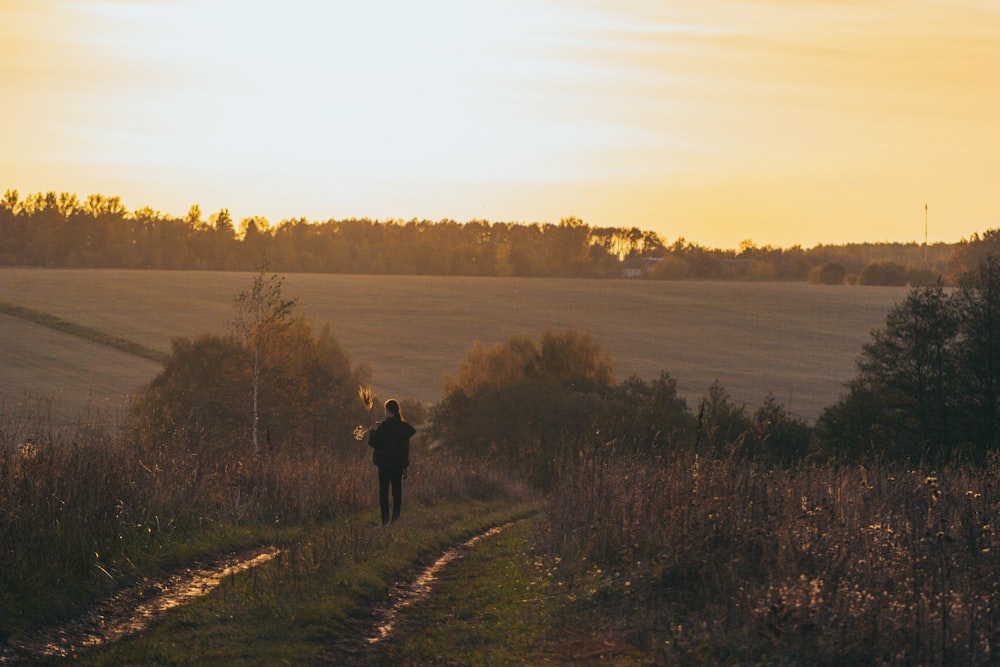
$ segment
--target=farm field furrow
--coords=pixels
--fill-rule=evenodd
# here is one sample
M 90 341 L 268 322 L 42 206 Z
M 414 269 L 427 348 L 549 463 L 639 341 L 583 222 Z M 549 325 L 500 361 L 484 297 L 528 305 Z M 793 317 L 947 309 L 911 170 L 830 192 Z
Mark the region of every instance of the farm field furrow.
M 432 402 L 440 399 L 443 376 L 454 371 L 474 340 L 497 344 L 516 334 L 536 337 L 547 327 L 586 330 L 612 354 L 619 380 L 632 375 L 651 380 L 664 371 L 677 380 L 681 392 L 693 405 L 717 379 L 736 400 L 756 408 L 770 392 L 795 415 L 811 420 L 838 397 L 845 382 L 855 374 L 854 362 L 874 328 L 882 325 L 888 309 L 906 295 L 906 288 L 821 286 L 798 283 L 671 282 L 652 281 L 285 274 L 284 291 L 317 328 L 327 323 L 353 361 L 371 368 L 373 387 L 381 394 Z M 250 283 L 251 273 L 217 272 L 33 269 L 0 268 L 0 300 L 38 310 L 167 352 L 174 337 L 226 331 L 234 296 Z M 43 328 L 6 317 L 0 319 L 3 369 L 0 396 L 45 392 L 57 399 L 64 397 L 52 375 L 68 375 L 87 386 L 91 396 L 121 396 L 123 377 L 136 384 L 151 378 L 159 368 L 153 362 L 110 350 L 106 359 L 67 335 L 36 333 Z

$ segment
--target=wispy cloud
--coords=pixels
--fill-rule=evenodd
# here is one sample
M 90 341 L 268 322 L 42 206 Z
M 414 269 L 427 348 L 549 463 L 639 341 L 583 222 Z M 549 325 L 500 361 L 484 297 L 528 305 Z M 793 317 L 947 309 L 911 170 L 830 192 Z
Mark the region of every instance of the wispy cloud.
M 859 230 L 889 237 L 895 228 L 885 222 L 915 199 L 948 201 L 965 234 L 984 227 L 993 211 L 989 180 L 1000 168 L 1000 6 L 991 0 L 557 0 L 312 2 L 303 0 L 7 0 L 0 4 L 0 81 L 6 96 L 0 111 L 0 142 L 9 158 L 0 162 L 2 185 L 133 193 L 138 204 L 183 211 L 196 199 L 208 210 L 225 206 L 278 219 L 283 215 L 554 219 L 573 213 L 598 224 L 662 225 L 668 237 L 685 220 L 710 240 L 796 234 L 806 220 L 822 225 L 858 218 Z M 159 193 L 187 193 L 179 204 L 150 198 Z

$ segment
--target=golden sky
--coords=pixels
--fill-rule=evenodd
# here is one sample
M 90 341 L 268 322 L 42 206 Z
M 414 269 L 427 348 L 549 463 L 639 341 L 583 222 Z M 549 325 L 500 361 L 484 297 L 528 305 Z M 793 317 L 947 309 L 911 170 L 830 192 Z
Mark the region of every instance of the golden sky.
M 148 206 L 179 217 L 195 202 L 207 214 L 226 207 L 236 219 L 259 214 L 271 220 L 361 217 L 550 222 L 574 215 L 595 226 L 636 226 L 715 247 L 735 248 L 742 240 L 780 246 L 859 241 L 924 241 L 924 204 L 929 205 L 929 241 L 953 241 L 1000 225 L 995 183 L 1000 175 L 1000 3 L 995 0 L 433 0 L 331 0 L 0 0 L 0 190 L 118 194 L 129 208 Z

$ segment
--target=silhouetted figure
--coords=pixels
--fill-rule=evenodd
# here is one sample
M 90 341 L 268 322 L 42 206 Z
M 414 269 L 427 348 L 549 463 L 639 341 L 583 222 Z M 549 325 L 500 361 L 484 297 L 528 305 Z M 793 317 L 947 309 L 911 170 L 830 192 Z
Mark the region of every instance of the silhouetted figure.
M 378 466 L 379 482 L 379 496 L 382 525 L 390 523 L 389 488 L 392 487 L 392 505 L 391 520 L 397 520 L 400 516 L 402 497 L 402 480 L 409 464 L 409 440 L 416 432 L 412 426 L 403 420 L 398 402 L 394 398 L 385 402 L 385 420 L 376 425 L 369 433 L 368 443 L 373 449 L 373 463 Z

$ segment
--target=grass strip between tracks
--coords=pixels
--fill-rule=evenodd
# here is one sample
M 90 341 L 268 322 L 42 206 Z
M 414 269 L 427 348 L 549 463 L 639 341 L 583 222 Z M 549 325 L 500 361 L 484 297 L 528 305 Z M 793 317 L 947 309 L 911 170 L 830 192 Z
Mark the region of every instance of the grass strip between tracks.
M 616 665 L 620 667 L 651 664 L 649 657 L 627 643 L 609 622 L 587 604 L 586 582 L 567 583 L 556 571 L 559 564 L 536 550 L 535 537 L 540 516 L 519 523 L 480 544 L 441 573 L 435 593 L 406 611 L 383 650 L 367 664 L 434 665 Z

